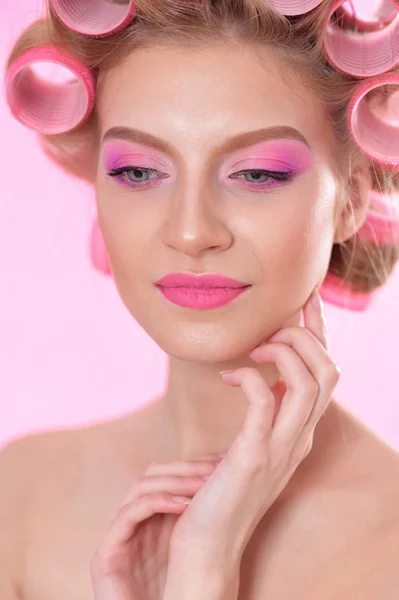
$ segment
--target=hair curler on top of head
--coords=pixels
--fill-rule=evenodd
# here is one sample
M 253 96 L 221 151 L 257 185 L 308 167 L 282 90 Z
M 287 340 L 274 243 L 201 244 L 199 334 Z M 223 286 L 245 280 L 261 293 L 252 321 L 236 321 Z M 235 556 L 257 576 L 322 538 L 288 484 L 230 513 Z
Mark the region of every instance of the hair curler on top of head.
M 57 17 L 69 28 L 74 31 L 88 36 L 99 37 L 110 35 L 124 28 L 129 24 L 136 14 L 136 8 L 133 0 L 51 0 L 50 4 Z

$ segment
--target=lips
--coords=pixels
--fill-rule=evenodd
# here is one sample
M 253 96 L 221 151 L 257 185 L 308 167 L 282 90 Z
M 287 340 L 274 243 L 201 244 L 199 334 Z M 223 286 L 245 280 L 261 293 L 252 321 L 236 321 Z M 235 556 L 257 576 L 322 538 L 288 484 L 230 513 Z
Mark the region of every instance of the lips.
M 160 286 L 167 288 L 179 287 L 184 288 L 197 288 L 201 289 L 222 288 L 229 288 L 234 289 L 246 287 L 251 285 L 219 274 L 204 274 L 198 275 L 187 273 L 172 273 L 162 278 L 154 284 Z

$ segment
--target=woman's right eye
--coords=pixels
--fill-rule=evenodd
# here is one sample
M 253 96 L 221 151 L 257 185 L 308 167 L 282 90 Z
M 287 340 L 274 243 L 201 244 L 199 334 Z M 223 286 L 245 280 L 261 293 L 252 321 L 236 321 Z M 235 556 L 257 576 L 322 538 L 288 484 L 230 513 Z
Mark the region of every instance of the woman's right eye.
M 130 165 L 112 169 L 109 173 L 107 173 L 110 177 L 114 177 L 118 180 L 132 188 L 143 187 L 148 187 L 144 185 L 151 180 L 143 178 L 143 173 L 145 177 L 151 174 L 158 174 L 162 176 L 154 179 L 165 178 L 169 177 L 167 174 L 161 174 L 158 170 L 146 168 L 131 166 Z

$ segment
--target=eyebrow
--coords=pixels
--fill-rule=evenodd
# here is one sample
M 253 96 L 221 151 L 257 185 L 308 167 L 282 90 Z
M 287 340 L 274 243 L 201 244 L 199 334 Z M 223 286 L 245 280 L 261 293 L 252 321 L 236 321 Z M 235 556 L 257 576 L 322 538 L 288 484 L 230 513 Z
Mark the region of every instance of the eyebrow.
M 219 156 L 254 144 L 263 141 L 275 139 L 294 139 L 303 143 L 310 149 L 310 145 L 304 136 L 295 128 L 288 126 L 273 126 L 239 134 L 228 139 L 213 148 L 213 153 Z M 118 126 L 110 128 L 103 136 L 101 143 L 111 139 L 120 139 L 132 142 L 140 143 L 151 146 L 162 152 L 175 155 L 176 151 L 169 143 L 153 135 L 138 129 Z

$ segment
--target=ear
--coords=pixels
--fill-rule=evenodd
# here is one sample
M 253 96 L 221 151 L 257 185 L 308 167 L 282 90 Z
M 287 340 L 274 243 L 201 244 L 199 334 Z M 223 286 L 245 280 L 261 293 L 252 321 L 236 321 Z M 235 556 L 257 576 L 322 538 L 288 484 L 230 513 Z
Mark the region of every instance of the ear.
M 370 162 L 367 158 L 363 157 L 356 165 L 352 166 L 347 178 L 343 183 L 340 201 L 338 203 L 335 215 L 335 232 L 334 243 L 342 243 L 354 236 L 364 223 L 367 217 L 370 206 L 370 194 L 372 187 L 372 175 Z

